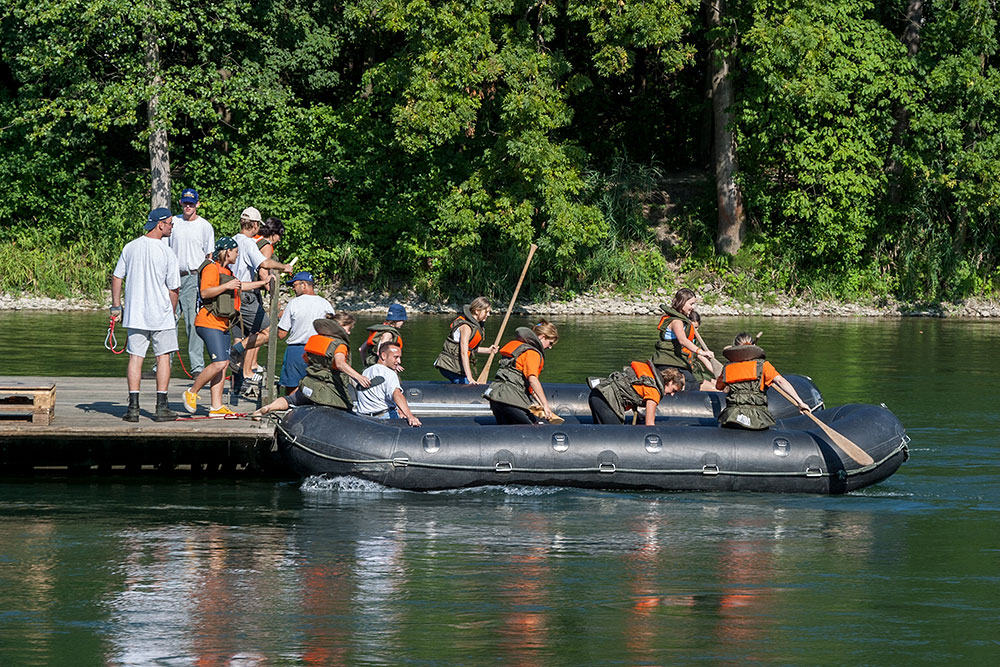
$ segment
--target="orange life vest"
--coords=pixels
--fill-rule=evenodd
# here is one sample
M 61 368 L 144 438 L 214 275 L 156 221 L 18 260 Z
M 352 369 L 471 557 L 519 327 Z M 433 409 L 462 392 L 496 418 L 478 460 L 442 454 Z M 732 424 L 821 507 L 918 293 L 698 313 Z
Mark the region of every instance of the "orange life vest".
M 761 391 L 765 391 L 764 377 L 764 373 L 759 370 L 758 358 L 740 362 L 731 362 L 725 365 L 721 377 L 726 384 L 731 384 L 741 382 L 755 381 L 759 380 L 759 386 Z

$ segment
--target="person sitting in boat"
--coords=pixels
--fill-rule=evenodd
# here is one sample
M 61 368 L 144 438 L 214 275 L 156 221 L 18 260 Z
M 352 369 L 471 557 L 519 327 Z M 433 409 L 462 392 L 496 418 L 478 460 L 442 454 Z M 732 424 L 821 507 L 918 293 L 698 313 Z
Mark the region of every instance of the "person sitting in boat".
M 712 363 L 712 358 L 705 354 L 695 355 L 691 350 L 684 348 L 683 353 L 688 362 L 690 370 L 697 384 L 691 388 L 703 391 L 716 391 L 716 385 L 717 377 L 713 370 Z M 697 332 L 701 323 L 701 317 L 697 310 L 692 310 L 689 316 L 692 325 L 688 330 L 688 340 L 697 345 Z
M 726 406 L 718 417 L 720 426 L 727 428 L 736 428 L 752 430 L 765 430 L 776 423 L 768 407 L 766 390 L 772 383 L 776 384 L 793 399 L 800 412 L 807 413 L 810 409 L 797 394 L 793 386 L 779 374 L 771 363 L 765 360 L 764 350 L 757 346 L 750 334 L 744 332 L 737 335 L 732 346 L 724 348 L 723 355 L 730 361 L 725 366 L 717 381 L 717 389 L 727 392 Z
M 318 333 L 307 340 L 304 355 L 307 363 L 306 376 L 301 380 L 298 391 L 286 397 L 281 397 L 256 411 L 254 415 L 263 415 L 273 411 L 282 411 L 297 406 L 319 404 L 347 411 L 352 411 L 353 405 L 348 389 L 348 384 L 352 378 L 361 388 L 368 388 L 372 381 L 351 367 L 349 337 L 356 319 L 348 313 L 337 313 L 314 321 L 313 326 Z
M 634 361 L 620 372 L 614 372 L 593 387 L 588 400 L 594 424 L 623 424 L 626 411 L 631 410 L 637 413 L 638 407 L 643 406 L 645 410 L 644 424 L 652 427 L 655 423 L 656 408 L 663 395 L 672 395 L 684 389 L 685 379 L 678 369 L 666 367 L 657 370 L 651 360 L 646 362 Z
M 377 363 L 379 350 L 382 345 L 389 342 L 395 343 L 402 349 L 402 339 L 399 330 L 408 318 L 405 308 L 399 304 L 392 304 L 388 309 L 386 317 L 382 324 L 378 324 L 367 327 L 369 334 L 365 341 L 359 348 L 363 364 L 366 368 Z
M 555 416 L 550 408 L 539 378 L 544 365 L 544 351 L 555 345 L 559 337 L 557 326 L 542 320 L 531 328 L 520 327 L 515 330 L 515 340 L 506 343 L 499 351 L 501 358 L 497 372 L 492 382 L 484 392 L 483 397 L 489 400 L 491 410 L 496 418 L 497 424 L 533 424 L 538 422 L 531 409 L 539 409 L 545 419 L 550 420 Z
M 694 390 L 699 385 L 691 370 L 688 358 L 683 355 L 685 350 L 698 357 L 714 358 L 714 354 L 709 350 L 701 348 L 689 338 L 688 334 L 693 331 L 690 316 L 698 300 L 694 291 L 683 287 L 675 293 L 671 306 L 661 305 L 660 307 L 664 314 L 661 318 L 658 325 L 659 334 L 652 360 L 657 367 L 672 367 L 678 369 L 685 377 L 687 386 Z
M 474 376 L 473 353 L 484 354 L 496 353 L 499 349 L 495 344 L 485 347 L 478 346 L 485 338 L 483 324 L 491 313 L 491 304 L 487 298 L 480 296 L 463 307 L 463 313 L 453 320 L 450 326 L 450 332 L 444 343 L 442 351 L 434 361 L 434 365 L 445 378 L 453 384 L 478 384 Z
M 398 371 L 402 369 L 401 360 L 401 349 L 397 344 L 390 342 L 381 345 L 378 362 L 368 367 L 363 371 L 363 375 L 371 381 L 370 388 L 357 391 L 357 400 L 354 410 L 357 414 L 378 419 L 397 419 L 401 416 L 406 419 L 409 425 L 414 427 L 421 426 L 421 421 L 411 412 L 399 382 Z M 383 378 L 377 382 L 375 378 Z

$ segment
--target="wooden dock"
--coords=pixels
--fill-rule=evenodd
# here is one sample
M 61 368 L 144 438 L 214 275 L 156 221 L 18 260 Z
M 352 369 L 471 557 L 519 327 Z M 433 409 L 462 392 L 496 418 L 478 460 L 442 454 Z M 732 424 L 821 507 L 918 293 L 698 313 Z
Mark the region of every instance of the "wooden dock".
M 127 405 L 127 387 L 125 378 L 66 377 L 20 377 L 0 376 L 0 399 L 6 406 L 0 413 L 0 474 L 36 474 L 47 471 L 93 474 L 147 473 L 208 475 L 219 474 L 283 476 L 287 474 L 273 450 L 273 426 L 271 422 L 246 419 L 208 419 L 205 404 L 199 404 L 199 412 L 192 419 L 183 409 L 181 393 L 191 385 L 191 380 L 172 378 L 169 393 L 170 407 L 186 418 L 171 422 L 154 422 L 151 418 L 155 402 L 155 380 L 143 379 L 140 399 L 141 419 L 136 423 L 122 421 Z M 50 415 L 45 415 L 46 406 L 43 392 L 33 390 L 55 383 L 55 406 Z M 254 403 L 241 399 L 236 412 L 251 412 L 257 407 Z M 33 392 L 41 397 L 33 403 L 17 394 L 30 396 Z M 199 397 L 207 403 L 209 394 L 205 388 Z

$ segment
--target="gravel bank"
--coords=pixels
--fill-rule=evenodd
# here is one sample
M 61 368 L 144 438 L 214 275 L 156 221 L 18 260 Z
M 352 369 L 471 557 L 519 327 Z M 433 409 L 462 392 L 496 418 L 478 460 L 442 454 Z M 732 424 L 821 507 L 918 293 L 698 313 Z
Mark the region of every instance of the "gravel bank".
M 802 298 L 777 295 L 767 304 L 742 304 L 719 292 L 702 292 L 703 303 L 697 309 L 704 315 L 784 317 L 941 317 L 980 319 L 1000 317 L 1000 301 L 974 298 L 959 303 L 924 306 L 895 302 L 873 303 L 847 303 L 810 301 Z M 580 295 L 572 300 L 540 303 L 519 300 L 514 311 L 522 315 L 608 315 L 613 316 L 654 315 L 659 312 L 659 304 L 669 301 L 673 292 L 661 288 L 639 296 L 598 293 Z M 359 289 L 341 289 L 333 293 L 322 293 L 339 310 L 363 313 L 381 313 L 393 302 L 402 303 L 412 313 L 436 314 L 457 312 L 459 303 L 430 303 L 413 294 L 375 294 Z M 84 298 L 53 299 L 48 297 L 0 295 L 0 310 L 72 311 L 105 310 L 110 303 L 110 291 L 100 303 Z M 500 312 L 507 307 L 506 302 L 493 306 Z

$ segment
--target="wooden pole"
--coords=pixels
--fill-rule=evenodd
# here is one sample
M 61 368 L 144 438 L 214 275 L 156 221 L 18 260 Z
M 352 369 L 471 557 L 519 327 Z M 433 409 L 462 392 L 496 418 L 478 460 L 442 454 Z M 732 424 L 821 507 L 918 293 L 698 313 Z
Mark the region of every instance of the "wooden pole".
M 528 255 L 504 317 L 496 339 L 494 345 L 499 346 L 513 307 L 525 277 L 534 253 L 537 249 L 537 245 L 531 243 Z M 478 384 L 483 384 L 488 377 L 490 368 L 495 354 L 493 351 L 488 357 L 485 365 L 477 380 Z
M 267 364 L 265 376 L 266 389 L 264 406 L 275 400 L 274 370 L 275 372 L 278 341 L 277 331 L 278 313 L 278 306 L 280 300 L 278 274 L 272 272 L 271 276 L 269 313 L 271 330 L 267 345 Z

